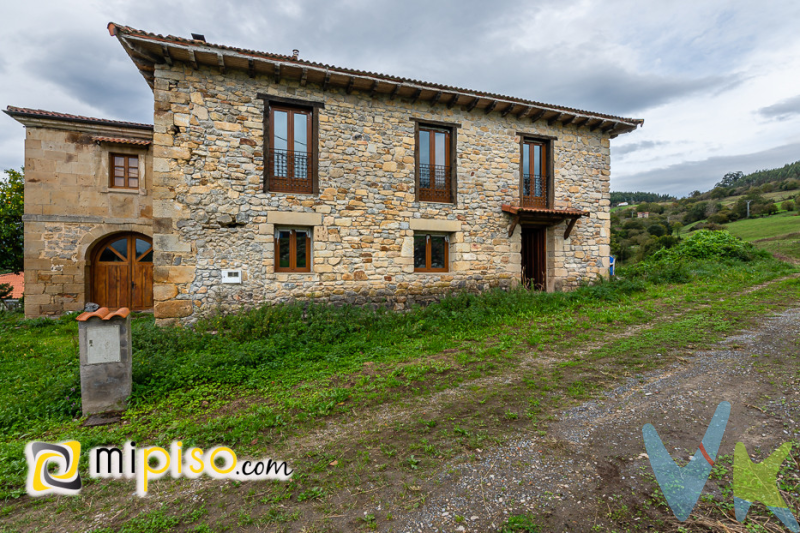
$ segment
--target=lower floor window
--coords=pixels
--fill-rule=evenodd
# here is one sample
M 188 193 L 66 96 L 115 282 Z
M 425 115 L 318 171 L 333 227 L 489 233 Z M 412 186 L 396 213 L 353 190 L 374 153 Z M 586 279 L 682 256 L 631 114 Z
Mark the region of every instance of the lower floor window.
M 444 235 L 426 234 L 414 234 L 414 263 L 415 271 L 420 272 L 444 272 L 448 271 L 449 257 L 449 241 L 448 236 Z
M 309 228 L 290 228 L 276 230 L 275 245 L 275 254 L 276 260 L 275 271 L 280 272 L 311 272 L 311 252 L 312 230 Z

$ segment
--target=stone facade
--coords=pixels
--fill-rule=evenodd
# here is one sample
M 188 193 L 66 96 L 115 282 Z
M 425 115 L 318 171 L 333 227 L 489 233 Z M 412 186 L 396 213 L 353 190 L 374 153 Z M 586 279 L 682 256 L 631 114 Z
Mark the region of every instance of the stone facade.
M 149 145 L 112 144 L 95 140 L 99 137 L 133 138 L 149 141 L 153 133 L 141 127 L 129 128 L 99 123 L 83 123 L 55 116 L 28 116 L 18 114 L 13 116 L 26 126 L 24 220 L 25 313 L 27 317 L 52 316 L 83 309 L 90 293 L 90 257 L 94 245 L 107 236 L 122 232 L 135 232 L 152 236 L 152 200 L 149 192 L 152 167 Z M 141 185 L 138 191 L 116 190 L 109 187 L 109 156 L 110 152 L 140 156 Z
M 641 126 L 640 121 L 313 63 L 298 58 L 229 48 L 173 36 L 167 38 L 111 23 L 108 28 L 132 58 L 154 93 L 154 126 L 35 112 L 15 117 L 26 126 L 25 280 L 28 317 L 80 309 L 90 293 L 91 252 L 101 239 L 118 232 L 134 232 L 153 237 L 153 308 L 158 324 L 192 324 L 202 317 L 265 304 L 297 300 L 322 300 L 337 304 L 379 304 L 400 310 L 450 293 L 512 287 L 522 281 L 522 228 L 528 224 L 546 224 L 546 290 L 565 290 L 607 274 L 610 249 L 610 139 Z M 265 118 L 268 100 L 313 102 L 317 129 L 311 150 L 318 160 L 317 183 L 313 194 L 265 192 Z M 454 203 L 419 202 L 415 193 L 417 124 L 448 124 L 455 136 L 456 193 Z M 543 140 L 549 155 L 547 217 L 521 210 L 521 141 L 530 138 Z M 284 228 L 305 228 L 313 235 L 310 272 L 275 272 L 275 234 Z M 414 266 L 414 232 L 446 234 L 450 257 L 446 272 L 417 272 Z M 141 154 L 142 182 L 137 192 L 109 190 L 108 155 L 110 151 Z M 110 145 L 97 137 L 120 137 L 148 142 Z M 223 270 L 240 270 L 241 283 L 223 283 Z
M 508 287 L 520 281 L 520 227 L 509 237 L 510 216 L 501 211 L 501 204 L 520 204 L 520 133 L 553 138 L 554 208 L 573 208 L 588 211 L 565 241 L 563 223 L 548 229 L 548 290 L 565 289 L 607 273 L 609 250 L 609 135 L 598 130 L 484 113 L 364 94 L 283 79 L 278 84 L 270 77 L 178 64 L 156 64 L 153 86 L 155 97 L 153 199 L 155 254 L 155 313 L 161 324 L 179 320 L 188 324 L 203 316 L 269 302 L 297 299 L 323 299 L 335 302 L 387 304 L 399 308 L 455 291 L 481 291 L 495 286 Z M 258 93 L 324 103 L 319 113 L 319 194 L 264 193 L 264 101 Z M 457 201 L 453 204 L 417 202 L 414 195 L 415 149 L 414 119 L 441 121 L 457 124 Z M 282 226 L 313 226 L 313 265 L 311 273 L 275 273 L 274 230 Z M 447 273 L 414 273 L 412 240 L 415 230 L 436 230 L 450 235 L 450 267 Z M 221 284 L 221 269 L 242 269 L 243 283 L 236 285 Z

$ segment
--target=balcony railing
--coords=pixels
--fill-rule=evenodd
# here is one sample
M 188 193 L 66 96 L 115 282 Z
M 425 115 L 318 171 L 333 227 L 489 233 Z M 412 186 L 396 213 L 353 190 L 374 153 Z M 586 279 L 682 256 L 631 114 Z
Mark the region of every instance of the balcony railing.
M 313 159 L 310 153 L 276 149 L 269 149 L 269 191 L 286 192 L 313 193 Z
M 524 173 L 523 177 L 522 200 L 521 198 L 522 207 L 536 207 L 547 208 L 546 177 L 539 174 L 530 174 Z
M 433 165 L 419 164 L 419 170 L 420 174 L 419 179 L 419 201 L 452 203 L 451 190 L 451 175 L 450 166 L 442 165 Z

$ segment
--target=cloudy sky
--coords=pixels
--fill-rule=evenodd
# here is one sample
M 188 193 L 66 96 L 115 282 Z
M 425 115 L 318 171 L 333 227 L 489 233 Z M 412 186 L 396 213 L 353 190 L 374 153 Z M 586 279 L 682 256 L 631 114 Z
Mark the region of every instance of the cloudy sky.
M 800 3 L 795 0 L 758 2 L 731 0 L 615 0 L 459 1 L 413 0 L 183 1 L 5 1 L 0 8 L 0 104 L 152 123 L 152 93 L 116 40 L 107 35 L 106 24 L 112 21 L 153 32 L 189 37 L 191 32 L 203 33 L 210 42 L 287 54 L 295 47 L 308 60 L 488 91 L 589 110 L 645 119 L 645 127 L 612 141 L 612 190 L 643 190 L 684 195 L 695 189 L 707 190 L 727 172 L 777 167 L 800 159 Z M 0 115 L 0 169 L 21 167 L 23 162 L 23 127 L 5 115 Z

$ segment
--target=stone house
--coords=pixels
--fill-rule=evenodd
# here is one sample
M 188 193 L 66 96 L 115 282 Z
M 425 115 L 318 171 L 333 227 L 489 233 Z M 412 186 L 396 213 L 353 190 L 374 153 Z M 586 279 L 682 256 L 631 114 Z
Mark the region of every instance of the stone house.
M 268 302 L 313 299 L 344 303 L 378 303 L 399 309 L 455 291 L 477 291 L 523 283 L 540 290 L 563 290 L 608 273 L 610 229 L 610 139 L 636 129 L 643 121 L 305 61 L 296 52 L 286 56 L 210 44 L 197 34 L 191 39 L 153 34 L 111 23 L 108 32 L 118 39 L 154 93 L 153 130 L 119 131 L 117 137 L 153 141 L 136 147 L 142 154 L 137 208 L 126 212 L 127 233 L 152 237 L 154 313 L 160 323 L 192 323 L 202 316 Z M 97 248 L 68 230 L 26 215 L 26 241 L 29 222 L 44 224 L 32 230 L 31 260 L 44 271 L 52 257 L 69 256 L 84 280 L 92 280 Z M 101 166 L 111 156 L 95 155 L 96 163 L 74 173 L 95 176 L 95 185 L 115 177 Z M 48 217 L 77 216 L 74 200 L 48 209 Z M 38 143 L 26 143 L 26 167 L 44 155 Z M 93 193 L 110 210 L 115 191 Z M 42 296 L 39 312 L 59 311 Z M 83 305 L 75 274 L 74 306 Z M 105 149 L 105 141 L 92 141 L 93 149 Z M 129 282 L 120 269 L 119 283 Z M 63 242 L 75 248 L 63 252 Z
M 25 126 L 24 254 L 24 301 L 26 317 L 37 317 L 81 310 L 87 301 L 98 301 L 113 307 L 125 306 L 140 310 L 152 308 L 152 175 L 152 125 L 113 121 L 9 106 L 5 112 Z

